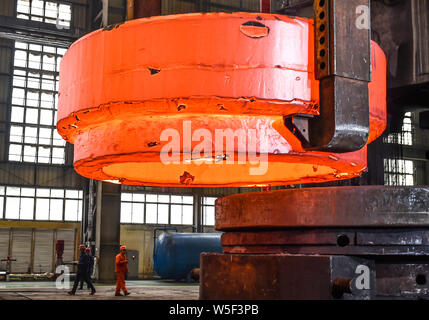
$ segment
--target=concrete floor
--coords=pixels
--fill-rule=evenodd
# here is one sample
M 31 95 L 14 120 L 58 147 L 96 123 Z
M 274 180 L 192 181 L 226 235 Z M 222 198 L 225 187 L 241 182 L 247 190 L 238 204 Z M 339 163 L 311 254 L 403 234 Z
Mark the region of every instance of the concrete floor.
M 197 300 L 199 295 L 199 287 L 198 283 L 190 283 L 154 280 L 141 280 L 137 281 L 127 281 L 127 288 L 131 294 L 126 297 L 114 297 L 115 289 L 114 285 L 99 284 L 95 283 L 97 293 L 93 296 L 88 295 L 90 291 L 86 290 L 86 285 L 84 285 L 84 290 L 77 290 L 76 295 L 72 297 L 66 293 L 70 290 L 58 289 L 55 286 L 55 282 L 25 282 L 21 281 L 17 282 L 0 282 L 0 300 L 111 300 L 109 299 L 118 300 Z

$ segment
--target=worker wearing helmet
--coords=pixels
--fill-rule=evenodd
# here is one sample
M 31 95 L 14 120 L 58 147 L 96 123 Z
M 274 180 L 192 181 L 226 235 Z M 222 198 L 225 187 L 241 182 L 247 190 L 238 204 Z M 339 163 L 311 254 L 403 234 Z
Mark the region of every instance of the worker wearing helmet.
M 93 273 L 94 267 L 94 258 L 91 254 L 91 250 L 90 247 L 87 247 L 85 250 L 85 251 L 89 258 L 88 276 L 88 277 L 90 281 Z M 82 279 L 81 279 L 79 287 L 79 290 L 83 290 L 83 284 L 84 280 Z M 91 289 L 90 288 L 87 283 L 87 289 Z
M 96 291 L 90 280 L 89 275 L 90 258 L 89 257 L 86 253 L 85 251 L 85 247 L 82 243 L 79 247 L 80 252 L 80 256 L 77 264 L 78 266 L 76 276 L 72 290 L 67 293 L 74 296 L 79 283 L 81 279 L 86 282 L 91 291 L 90 295 L 94 295 Z
M 129 295 L 130 294 L 127 290 L 125 285 L 125 281 L 127 277 L 128 273 L 128 262 L 126 254 L 126 247 L 121 245 L 120 249 L 120 253 L 116 256 L 115 263 L 116 283 L 116 287 L 115 296 L 121 296 L 123 295 L 119 292 L 122 290 L 123 291 L 125 296 Z

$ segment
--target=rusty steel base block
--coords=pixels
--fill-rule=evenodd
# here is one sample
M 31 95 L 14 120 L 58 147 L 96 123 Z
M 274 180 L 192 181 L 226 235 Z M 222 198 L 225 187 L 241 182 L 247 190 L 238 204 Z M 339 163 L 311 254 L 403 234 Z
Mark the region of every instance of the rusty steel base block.
M 224 254 L 202 253 L 201 258 L 200 281 L 200 299 L 209 300 L 219 299 L 236 300 L 248 299 L 253 300 L 318 299 L 354 299 L 358 300 L 371 299 L 429 299 L 429 287 L 426 279 L 429 268 L 429 261 L 427 257 L 393 256 L 385 256 L 375 257 L 361 256 L 302 254 L 297 255 L 283 254 Z
M 373 299 L 375 294 L 375 268 L 373 262 L 360 258 L 340 256 L 321 256 L 287 255 L 283 254 L 275 255 L 225 254 L 202 253 L 201 261 L 200 299 L 214 300 L 218 299 L 237 300 L 247 299 L 256 300 L 301 299 Z
M 429 298 L 429 213 L 429 187 L 406 187 L 366 186 L 362 187 L 342 187 L 295 189 L 233 195 L 216 200 L 216 230 L 224 232 L 222 236 L 223 254 L 204 254 L 201 258 L 201 271 L 200 298 L 205 299 L 413 299 Z M 368 290 L 357 289 L 353 286 L 358 278 L 360 282 L 366 271 L 369 275 Z

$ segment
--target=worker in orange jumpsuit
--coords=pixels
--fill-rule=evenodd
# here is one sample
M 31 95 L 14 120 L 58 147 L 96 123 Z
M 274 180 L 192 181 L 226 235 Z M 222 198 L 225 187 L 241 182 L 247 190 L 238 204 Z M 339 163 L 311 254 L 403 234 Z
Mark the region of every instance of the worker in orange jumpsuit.
M 120 252 L 116 257 L 115 261 L 116 283 L 116 289 L 115 296 L 122 296 L 121 292 L 120 294 L 121 288 L 124 293 L 125 297 L 126 296 L 130 294 L 127 290 L 125 285 L 125 281 L 127 277 L 128 273 L 128 262 L 126 254 L 126 249 L 125 245 L 120 247 Z

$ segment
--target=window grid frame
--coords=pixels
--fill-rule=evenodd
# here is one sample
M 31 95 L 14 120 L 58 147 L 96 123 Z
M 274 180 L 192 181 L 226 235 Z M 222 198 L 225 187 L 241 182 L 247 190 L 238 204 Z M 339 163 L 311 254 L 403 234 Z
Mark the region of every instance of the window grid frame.
M 412 186 L 416 185 L 416 167 L 414 161 L 409 159 L 389 158 L 383 158 L 384 176 L 384 185 L 391 186 Z M 407 172 L 406 165 L 407 163 L 412 165 L 412 172 Z M 412 184 L 406 184 L 407 177 L 412 177 Z
M 11 88 L 12 92 L 10 104 L 10 122 L 9 139 L 7 147 L 8 162 L 31 163 L 64 166 L 66 161 L 66 143 L 61 141 L 59 145 L 55 138 L 57 113 L 59 74 L 59 61 L 65 53 L 67 48 L 53 45 L 51 46 L 41 45 L 23 41 L 14 41 L 12 64 L 13 68 L 13 80 Z M 40 55 L 39 69 L 29 68 L 30 54 Z M 53 65 L 54 71 L 42 69 L 44 65 L 43 56 L 52 56 L 54 60 Z M 25 52 L 25 66 L 16 66 L 15 59 L 17 50 Z M 31 109 L 37 109 L 37 123 L 27 123 L 27 113 Z M 13 113 L 14 108 L 23 108 L 22 122 L 12 121 Z M 51 125 L 42 124 L 42 112 L 45 110 L 52 112 Z M 29 92 L 37 93 L 37 106 L 31 106 L 27 105 Z M 30 138 L 35 139 L 35 143 L 26 142 L 26 131 L 31 128 L 36 129 L 36 135 Z M 42 129 L 47 129 L 51 130 L 49 139 L 50 144 L 40 142 L 43 138 L 40 133 Z M 21 141 L 17 142 L 15 138 L 10 131 L 14 127 L 22 128 Z M 52 95 L 52 103 L 50 108 L 42 106 L 46 101 L 41 99 L 44 93 Z M 22 90 L 24 94 L 17 99 L 22 99 L 21 105 L 17 104 L 13 95 L 15 89 Z M 29 155 L 25 155 L 25 147 L 35 148 L 35 152 L 30 155 L 35 161 L 23 160 Z M 38 158 L 46 158 L 46 156 L 40 156 L 39 151 L 42 148 L 49 148 L 49 158 L 45 162 Z M 43 80 L 52 82 L 53 90 L 47 89 L 43 89 Z M 38 84 L 38 89 L 29 87 L 28 82 L 37 78 Z M 16 146 L 20 150 L 19 154 L 11 154 L 10 146 Z M 61 149 L 62 158 L 53 155 L 57 149 Z M 23 86 L 13 83 L 19 78 L 24 82 Z M 54 52 L 45 51 L 47 47 L 54 49 Z M 40 47 L 40 51 L 32 49 L 31 46 Z M 38 77 L 31 77 L 30 74 L 38 74 Z M 18 42 L 21 47 L 16 47 Z
M 33 0 L 28 0 L 29 6 L 29 13 L 18 11 L 19 0 L 15 0 L 15 17 L 18 19 L 34 21 L 48 24 L 49 25 L 55 24 L 56 26 L 61 25 L 60 30 L 64 29 L 68 30 L 72 28 L 73 22 L 74 21 L 73 14 L 73 5 L 74 3 L 66 1 L 58 0 L 40 0 L 43 2 L 43 6 L 42 10 L 44 15 L 38 15 L 31 12 Z M 46 20 L 54 20 L 54 18 L 46 16 L 46 3 L 48 2 L 57 4 L 56 12 L 57 16 L 55 20 L 55 23 L 51 22 L 46 22 Z M 59 18 L 60 10 L 60 5 L 64 5 L 69 7 L 70 13 L 70 20 L 61 19 Z M 62 25 L 59 22 L 64 21 L 68 23 L 68 25 Z M 19 15 L 27 16 L 27 18 L 18 17 Z M 42 21 L 36 20 L 31 18 L 37 18 L 42 19 Z
M 25 221 L 48 222 L 67 222 L 74 223 L 82 221 L 83 209 L 83 190 L 81 189 L 61 188 L 24 186 L 4 185 L 5 186 L 0 186 L 3 190 L 3 194 L 0 193 L 0 198 L 4 199 L 3 200 L 2 209 L 3 211 L 1 216 L 0 214 L 0 221 Z M 6 218 L 6 212 L 7 198 L 19 198 L 18 218 Z M 21 198 L 33 199 L 33 206 L 32 219 L 21 219 Z M 45 199 L 49 200 L 48 216 L 48 220 L 44 219 L 36 219 L 36 214 L 37 200 L 40 199 Z M 78 201 L 77 220 L 65 220 L 66 204 L 66 200 L 74 200 Z M 56 220 L 50 219 L 51 200 L 62 200 L 62 216 L 60 220 Z M 7 188 L 19 188 L 19 195 L 7 195 Z M 52 190 L 62 190 L 65 196 L 61 197 L 52 196 L 51 193 Z M 22 189 L 34 189 L 34 195 L 32 196 L 22 195 Z M 37 196 L 37 190 L 49 190 L 50 196 Z M 78 198 L 67 197 L 66 194 L 67 191 L 78 191 Z M 81 216 L 79 218 L 79 200 L 80 202 L 80 212 Z
M 187 224 L 183 224 L 183 206 L 187 206 L 192 207 L 192 212 L 195 205 L 193 195 L 185 194 L 182 195 L 178 194 L 167 194 L 157 193 L 139 192 L 125 191 L 121 193 L 121 224 L 142 225 L 174 225 L 171 223 L 172 205 L 178 205 L 182 206 L 182 212 L 181 220 L 182 224 L 173 224 L 179 226 L 192 226 L 194 223 L 194 217 L 192 214 L 192 223 Z M 143 204 L 143 222 L 133 222 L 133 203 L 139 203 Z M 147 204 L 152 205 L 157 205 L 156 219 L 156 223 L 151 222 L 147 222 Z M 168 205 L 168 223 L 159 223 L 159 205 Z M 130 220 L 132 222 L 122 222 L 122 203 L 128 203 L 131 205 L 130 212 L 131 215 Z M 137 201 L 134 200 L 134 194 L 144 195 L 144 201 L 139 200 Z M 182 202 L 172 202 L 172 196 L 178 196 L 182 198 Z M 147 200 L 147 195 L 157 196 L 157 201 Z M 158 198 L 160 196 L 164 196 L 168 197 L 168 202 L 161 202 Z M 184 202 L 184 197 L 192 197 L 192 204 Z M 131 195 L 131 200 L 123 200 L 122 196 L 126 194 Z
M 404 115 L 403 121 L 401 129 L 401 132 L 397 133 L 391 133 L 383 138 L 383 142 L 389 144 L 395 144 L 407 146 L 413 146 L 415 143 L 415 134 L 414 129 L 415 131 L 413 120 L 413 112 L 406 112 Z
M 209 204 L 205 203 L 206 199 L 211 198 L 217 199 L 221 196 L 203 196 L 201 200 L 201 204 L 202 212 L 201 211 L 202 217 L 202 226 L 205 227 L 214 227 L 215 225 L 215 211 L 213 219 L 214 223 L 213 225 L 209 224 L 206 223 L 206 213 L 205 211 L 207 207 L 211 207 L 215 208 L 215 204 Z

